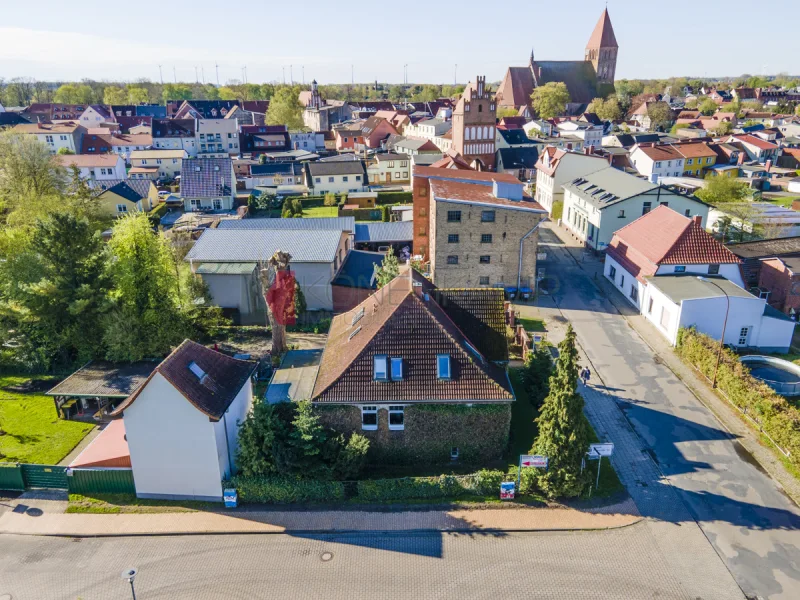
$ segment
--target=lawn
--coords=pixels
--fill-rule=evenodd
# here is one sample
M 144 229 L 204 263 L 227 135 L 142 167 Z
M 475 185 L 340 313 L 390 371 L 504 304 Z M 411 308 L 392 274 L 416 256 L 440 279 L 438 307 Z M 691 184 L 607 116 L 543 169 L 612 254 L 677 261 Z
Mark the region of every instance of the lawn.
M 788 208 L 792 208 L 793 201 L 800 200 L 800 197 L 773 196 L 773 197 L 762 196 L 762 200 L 782 207 Z
M 91 497 L 75 494 L 69 494 L 69 500 L 66 513 L 112 514 L 131 514 L 177 512 L 194 512 L 200 510 L 212 510 L 222 508 L 220 503 L 192 501 L 176 501 L 145 499 L 141 499 L 132 494 L 104 494 Z
M 303 218 L 332 218 L 338 216 L 338 208 L 334 206 L 321 206 L 323 207 L 303 208 Z
M 95 426 L 92 424 L 58 419 L 53 399 L 40 393 L 21 393 L 4 390 L 8 386 L 21 384 L 30 378 L 23 376 L 0 376 L 0 428 L 5 434 L 0 436 L 0 461 L 55 465 L 63 459 L 87 434 Z
M 522 325 L 525 331 L 532 332 L 545 332 L 546 330 L 544 322 L 542 319 L 524 318 L 519 317 L 515 321 L 516 323 Z

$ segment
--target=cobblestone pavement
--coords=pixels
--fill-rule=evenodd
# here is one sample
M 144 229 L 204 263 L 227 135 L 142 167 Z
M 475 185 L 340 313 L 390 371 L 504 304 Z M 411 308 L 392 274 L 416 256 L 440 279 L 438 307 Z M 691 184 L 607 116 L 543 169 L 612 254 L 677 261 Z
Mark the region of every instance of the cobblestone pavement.
M 505 598 L 585 600 L 695 600 L 686 594 L 652 543 L 652 535 L 644 522 L 627 528 L 600 532 L 484 534 L 365 534 L 304 536 L 260 535 L 81 539 L 0 536 L 0 598 L 9 593 L 14 600 L 129 600 L 131 591 L 119 574 L 131 567 L 137 568 L 136 593 L 139 600 L 272 599 L 337 598 L 404 599 L 451 599 Z
M 751 597 L 796 599 L 800 597 L 800 520 L 796 507 L 762 471 L 709 411 L 659 359 L 619 312 L 595 287 L 589 269 L 583 270 L 551 230 L 540 233 L 541 249 L 548 252 L 546 267 L 551 296 L 542 298 L 539 307 L 522 307 L 521 314 L 542 315 L 556 327 L 551 336 L 557 341 L 568 319 L 575 328 L 586 359 L 592 365 L 593 379 L 586 393 L 587 413 L 602 438 L 615 442 L 614 464 L 642 514 L 664 559 L 679 577 L 686 593 L 707 598 L 742 597 L 730 574 L 746 594 Z

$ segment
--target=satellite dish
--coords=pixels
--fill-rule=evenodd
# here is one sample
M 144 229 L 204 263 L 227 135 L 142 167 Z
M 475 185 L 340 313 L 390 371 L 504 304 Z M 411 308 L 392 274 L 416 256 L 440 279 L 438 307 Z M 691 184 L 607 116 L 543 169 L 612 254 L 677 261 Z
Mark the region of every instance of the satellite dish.
M 138 571 L 134 568 L 130 568 L 123 571 L 121 575 L 121 578 L 130 582 L 134 579 Z

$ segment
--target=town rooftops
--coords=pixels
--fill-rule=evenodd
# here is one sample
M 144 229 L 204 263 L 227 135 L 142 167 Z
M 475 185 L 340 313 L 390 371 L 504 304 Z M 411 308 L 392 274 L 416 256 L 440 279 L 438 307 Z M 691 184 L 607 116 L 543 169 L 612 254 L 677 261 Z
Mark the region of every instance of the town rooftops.
M 432 179 L 446 179 L 464 182 L 482 182 L 489 185 L 494 181 L 517 184 L 521 183 L 518 178 L 511 174 L 489 172 L 471 171 L 456 171 L 452 169 L 432 167 L 427 167 L 419 165 L 414 165 L 413 172 L 414 177 L 420 177 Z
M 333 162 L 311 162 L 307 163 L 311 176 L 324 176 L 343 175 L 358 174 L 362 175 L 365 173 L 362 161 L 335 161 Z
M 505 371 L 485 358 L 447 314 L 431 294 L 422 290 L 429 289 L 413 269 L 408 269 L 352 310 L 334 317 L 311 399 L 318 403 L 349 403 L 358 398 L 367 398 L 374 403 L 405 402 L 435 403 L 509 402 L 515 400 Z M 402 380 L 376 381 L 373 376 L 373 359 L 376 354 L 402 358 Z M 448 356 L 450 371 L 445 379 L 436 372 L 439 356 Z M 481 289 L 474 292 L 495 293 L 500 302 L 495 304 L 502 319 L 502 290 Z
M 13 128 L 13 133 L 32 134 L 59 134 L 72 133 L 81 126 L 78 122 L 72 121 L 65 121 L 56 123 L 25 123 L 17 125 Z
M 385 153 L 381 154 L 376 154 L 374 158 L 379 162 L 383 162 L 399 160 L 400 161 L 405 161 L 409 160 L 409 156 L 405 154 L 389 153 Z
M 411 241 L 413 238 L 413 221 L 399 221 L 390 223 L 376 222 L 359 223 L 355 224 L 355 242 L 398 242 Z
M 684 158 L 677 150 L 672 147 L 667 145 L 646 146 L 638 146 L 638 150 L 642 151 L 647 156 L 654 161 L 680 160 Z
M 254 361 L 238 360 L 189 340 L 186 340 L 155 368 L 148 381 L 158 372 L 196 408 L 214 421 L 219 421 L 255 370 L 258 363 Z M 133 404 L 147 384 L 145 383 L 115 410 L 111 415 L 117 417 Z
M 761 240 L 749 242 L 727 244 L 727 248 L 737 256 L 744 259 L 753 258 L 760 258 L 777 257 L 796 253 L 800 255 L 800 236 Z
M 200 237 L 187 255 L 186 260 L 199 263 L 206 262 L 256 262 L 269 259 L 278 250 L 290 252 L 293 262 L 333 262 L 340 244 L 342 231 L 338 229 L 308 229 L 304 230 L 292 229 L 207 229 Z
M 150 180 L 140 179 L 127 179 L 120 181 L 112 186 L 108 187 L 105 191 L 114 193 L 121 197 L 133 202 L 138 202 L 144 198 L 148 197 L 152 183 Z
M 497 131 L 508 145 L 532 145 L 536 143 L 528 137 L 523 129 L 497 129 Z
M 731 297 L 735 297 L 755 299 L 753 295 L 734 283 L 722 277 L 702 276 L 706 279 L 713 280 L 713 284 L 694 275 L 687 275 L 668 275 L 648 276 L 645 281 L 660 290 L 675 303 L 679 304 L 685 300 L 712 298 L 721 297 L 726 294 Z M 721 287 L 722 291 L 717 287 Z
M 84 153 L 88 153 L 87 150 L 91 148 L 95 151 L 102 147 L 116 147 L 139 146 L 148 147 L 152 145 L 152 135 L 143 133 L 141 134 L 127 134 L 110 133 L 106 134 L 89 134 L 83 136 L 82 146 Z
M 466 182 L 455 180 L 436 179 L 429 182 L 434 200 L 460 203 L 484 205 L 507 209 L 529 211 L 546 214 L 547 212 L 541 205 L 522 193 L 522 183 L 517 180 L 517 184 L 503 183 L 496 185 L 488 185 L 483 182 Z M 459 174 L 465 171 L 454 171 Z
M 685 158 L 715 157 L 716 153 L 704 142 L 695 143 L 675 144 L 672 146 L 679 154 Z
M 101 154 L 94 155 L 92 154 L 77 154 L 73 155 L 57 155 L 56 158 L 61 165 L 68 168 L 74 165 L 79 168 L 108 167 L 115 167 L 120 159 L 119 155 Z
M 253 164 L 250 167 L 250 172 L 251 176 L 285 175 L 290 176 L 295 176 L 301 174 L 301 166 L 294 162 L 288 162 L 284 163 L 275 163 Z
M 230 219 L 221 221 L 217 229 L 222 230 L 262 230 L 273 229 L 278 230 L 282 229 L 305 230 L 332 230 L 354 232 L 356 228 L 355 217 L 333 217 L 331 218 L 264 218 Z
M 564 185 L 564 189 L 569 190 L 594 205 L 600 207 L 604 207 L 615 203 L 647 192 L 656 189 L 658 186 L 645 180 L 609 166 L 594 172 L 586 174 Z
M 206 197 L 217 197 L 230 195 L 235 181 L 230 180 L 233 176 L 232 162 L 230 158 L 194 158 L 183 160 L 181 174 L 180 192 L 182 197 Z
M 163 138 L 169 138 L 176 137 L 195 138 L 196 119 L 152 119 L 152 136 L 154 139 Z
M 753 135 L 746 134 L 742 135 L 733 135 L 725 141 L 738 141 L 742 143 L 751 145 L 762 150 L 773 150 L 778 148 L 779 146 L 771 142 L 762 139 Z
M 72 374 L 50 390 L 45 394 L 53 396 L 91 397 L 126 398 L 140 387 L 155 369 L 158 363 L 154 361 L 142 361 L 120 364 L 103 361 L 91 361 Z

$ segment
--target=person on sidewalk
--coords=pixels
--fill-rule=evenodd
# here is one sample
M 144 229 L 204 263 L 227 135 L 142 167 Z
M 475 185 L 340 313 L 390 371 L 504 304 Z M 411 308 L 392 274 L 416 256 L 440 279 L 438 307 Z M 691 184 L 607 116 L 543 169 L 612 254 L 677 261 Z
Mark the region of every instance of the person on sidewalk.
M 588 366 L 582 369 L 580 373 L 580 376 L 584 386 L 588 385 L 588 382 L 590 378 L 590 370 Z

